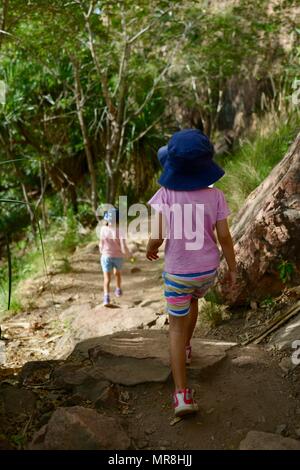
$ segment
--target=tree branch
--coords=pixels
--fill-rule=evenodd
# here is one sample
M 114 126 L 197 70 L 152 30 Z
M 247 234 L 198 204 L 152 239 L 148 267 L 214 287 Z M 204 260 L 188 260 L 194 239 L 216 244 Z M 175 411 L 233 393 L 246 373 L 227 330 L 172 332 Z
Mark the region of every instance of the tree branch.
M 88 167 L 91 179 L 91 196 L 92 206 L 95 211 L 97 208 L 97 184 L 92 152 L 90 139 L 88 133 L 83 113 L 83 92 L 80 79 L 79 64 L 75 57 L 71 57 L 73 68 L 75 87 L 74 91 L 76 103 L 77 113 L 82 135 L 85 151 Z
M 171 7 L 165 11 L 159 16 L 156 18 L 145 27 L 143 28 L 130 39 L 128 40 L 129 44 L 131 44 L 134 42 L 142 35 L 150 29 L 164 16 L 168 13 L 173 10 L 173 7 Z
M 100 79 L 102 87 L 104 98 L 108 108 L 110 115 L 111 113 L 111 118 L 115 118 L 115 108 L 112 101 L 109 90 L 108 84 L 107 77 L 103 70 L 102 70 L 95 50 L 94 39 L 93 33 L 90 21 L 90 17 L 93 10 L 94 4 L 93 0 L 90 2 L 90 6 L 88 11 L 86 14 L 83 10 L 83 14 L 85 19 L 85 24 L 89 39 L 89 47 L 93 61 Z
M 3 1 L 2 14 L 0 30 L 0 47 L 1 47 L 3 36 L 1 35 L 9 35 L 9 33 L 5 31 L 7 20 L 8 12 L 9 0 L 1 0 Z

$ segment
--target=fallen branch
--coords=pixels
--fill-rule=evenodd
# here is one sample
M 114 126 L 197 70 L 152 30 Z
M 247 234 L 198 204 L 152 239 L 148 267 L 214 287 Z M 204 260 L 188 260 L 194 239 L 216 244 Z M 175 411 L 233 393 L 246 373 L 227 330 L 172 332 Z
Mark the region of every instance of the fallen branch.
M 263 332 L 243 342 L 242 345 L 245 346 L 249 344 L 250 343 L 258 344 L 266 337 L 271 333 L 277 329 L 297 314 L 300 310 L 300 301 L 298 301 L 298 302 L 288 309 L 285 313 L 274 320 L 273 320 Z

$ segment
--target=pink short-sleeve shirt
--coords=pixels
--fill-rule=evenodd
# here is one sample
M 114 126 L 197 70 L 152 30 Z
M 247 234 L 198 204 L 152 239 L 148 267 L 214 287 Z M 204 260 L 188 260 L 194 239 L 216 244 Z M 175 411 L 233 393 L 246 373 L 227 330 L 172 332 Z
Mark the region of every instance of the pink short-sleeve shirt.
M 115 258 L 122 258 L 125 256 L 123 252 L 120 238 L 118 234 L 114 228 L 109 226 L 102 226 L 100 233 L 100 240 L 99 247 L 102 255 Z
M 176 191 L 161 187 L 148 202 L 155 211 L 161 212 L 166 216 L 168 231 L 165 248 L 165 271 L 172 274 L 180 274 L 199 273 L 218 268 L 220 261 L 220 253 L 217 244 L 214 232 L 216 221 L 224 219 L 231 213 L 224 196 L 223 192 L 217 188 L 207 188 L 190 191 Z

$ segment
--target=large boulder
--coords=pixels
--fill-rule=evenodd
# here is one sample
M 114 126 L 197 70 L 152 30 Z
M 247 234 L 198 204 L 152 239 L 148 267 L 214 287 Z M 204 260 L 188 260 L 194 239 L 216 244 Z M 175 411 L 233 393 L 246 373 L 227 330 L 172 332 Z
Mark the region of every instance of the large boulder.
M 284 284 L 280 278 L 280 264 L 282 271 L 292 266 L 292 274 L 291 283 L 295 285 L 300 283 L 300 252 L 299 248 L 300 238 L 299 226 L 300 222 L 300 133 L 285 156 L 277 165 L 268 176 L 249 196 L 237 215 L 233 225 L 233 237 L 238 266 L 239 280 L 234 290 L 228 289 L 226 283 L 218 283 L 217 289 L 222 301 L 231 305 L 243 305 L 253 299 L 259 300 L 269 295 L 277 295 L 283 290 Z M 227 266 L 223 258 L 219 272 L 220 279 L 226 274 Z
M 108 308 L 101 305 L 94 307 L 89 303 L 73 305 L 65 310 L 60 316 L 60 321 L 69 323 L 69 329 L 57 343 L 54 353 L 54 356 L 58 358 L 66 358 L 74 348 L 77 342 L 90 338 L 99 337 L 120 331 L 146 327 L 150 324 L 155 323 L 157 317 L 155 308 L 148 307 L 134 307 L 130 308 L 127 304 L 114 308 Z
M 89 357 L 93 364 L 101 370 L 106 380 L 115 383 L 125 385 L 134 385 L 149 382 L 165 382 L 168 378 L 170 373 L 169 356 L 169 338 L 166 332 L 158 330 L 132 330 L 120 332 L 95 339 L 87 340 L 77 345 L 71 357 L 77 360 Z M 192 342 L 193 348 L 193 361 L 189 369 L 190 376 L 198 376 L 205 370 L 211 369 L 219 365 L 226 357 L 226 351 L 233 347 L 235 343 L 194 338 Z
M 117 419 L 101 414 L 94 410 L 77 406 L 72 407 L 56 409 L 52 415 L 48 423 L 39 430 L 35 435 L 32 442 L 29 446 L 29 450 L 127 450 L 130 446 L 130 440 Z

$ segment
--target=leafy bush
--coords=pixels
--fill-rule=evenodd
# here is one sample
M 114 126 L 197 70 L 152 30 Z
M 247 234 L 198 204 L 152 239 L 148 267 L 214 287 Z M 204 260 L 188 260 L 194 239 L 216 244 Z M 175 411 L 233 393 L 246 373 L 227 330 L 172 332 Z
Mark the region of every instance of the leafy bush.
M 223 320 L 223 313 L 224 307 L 222 307 L 222 306 L 212 302 L 206 301 L 202 306 L 201 304 L 200 317 L 200 321 L 204 321 L 204 322 L 209 324 L 210 327 L 215 327 L 219 325 Z

